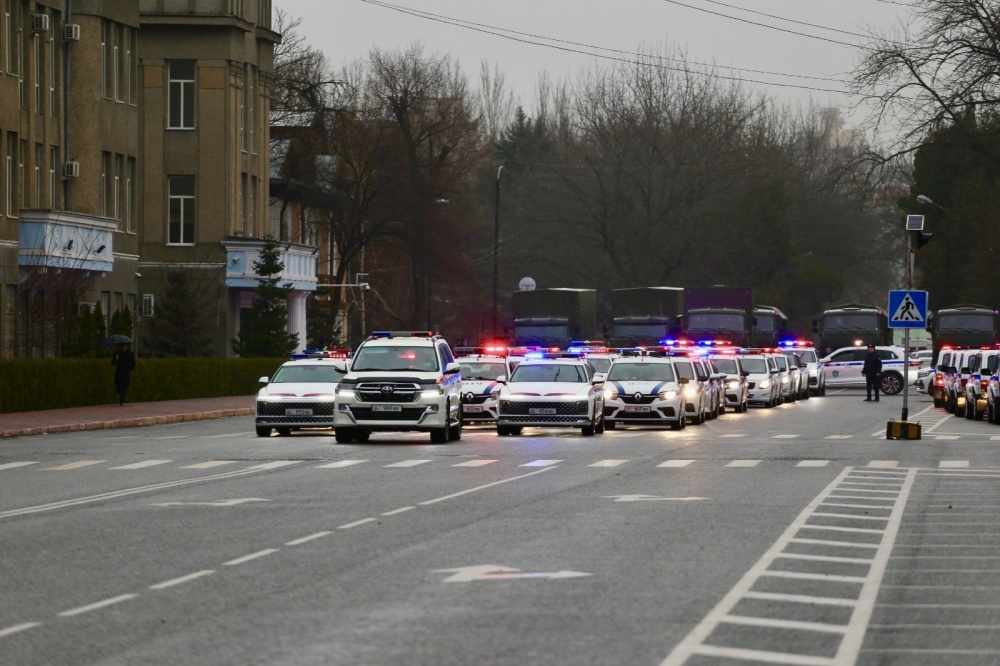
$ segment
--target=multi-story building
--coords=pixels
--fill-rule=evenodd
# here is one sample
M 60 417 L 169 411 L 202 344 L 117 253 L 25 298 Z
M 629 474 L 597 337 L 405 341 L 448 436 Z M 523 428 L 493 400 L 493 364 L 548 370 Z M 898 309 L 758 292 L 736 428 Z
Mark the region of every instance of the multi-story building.
M 199 297 L 191 306 L 206 329 L 212 331 L 214 355 L 231 355 L 230 340 L 239 333 L 241 311 L 251 305 L 257 281 L 252 267 L 269 229 L 269 92 L 274 46 L 281 37 L 271 30 L 271 0 L 0 0 L 0 313 L 0 355 L 57 355 L 73 331 L 69 314 L 99 304 L 106 317 L 127 307 L 137 318 L 140 338 L 173 273 L 182 273 Z M 301 235 L 280 245 L 285 268 L 281 278 L 296 287 L 289 299 L 289 330 L 306 343 L 305 297 L 316 288 L 317 250 Z

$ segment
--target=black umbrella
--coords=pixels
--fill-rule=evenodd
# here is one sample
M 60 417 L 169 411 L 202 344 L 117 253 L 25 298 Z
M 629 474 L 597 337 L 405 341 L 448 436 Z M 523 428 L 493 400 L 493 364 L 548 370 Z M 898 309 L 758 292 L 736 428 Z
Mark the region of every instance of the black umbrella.
M 100 346 L 106 346 L 122 344 L 131 344 L 133 341 L 127 336 L 120 334 L 114 334 L 109 336 L 102 342 Z

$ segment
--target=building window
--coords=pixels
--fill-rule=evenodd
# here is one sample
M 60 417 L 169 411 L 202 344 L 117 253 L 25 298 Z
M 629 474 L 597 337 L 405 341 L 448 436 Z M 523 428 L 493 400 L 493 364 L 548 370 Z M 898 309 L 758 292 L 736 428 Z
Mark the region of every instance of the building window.
M 35 146 L 33 172 L 34 172 L 33 189 L 34 198 L 33 205 L 34 209 L 40 209 L 42 205 L 42 170 L 44 166 L 44 145 L 36 142 Z
M 195 60 L 173 60 L 168 62 L 168 100 L 168 129 L 195 129 Z
M 250 185 L 248 207 L 248 230 L 250 235 L 254 235 L 256 228 L 256 205 L 257 197 L 258 181 L 256 176 L 250 176 Z
M 34 90 L 34 110 L 36 114 L 44 114 L 42 103 L 42 80 L 43 43 L 38 33 L 32 35 L 33 56 L 32 71 L 32 79 Z
M 126 89 L 125 99 L 131 104 L 137 103 L 137 78 L 136 45 L 135 41 L 136 37 L 135 29 L 129 28 L 125 28 L 125 34 L 126 42 L 125 67 L 126 73 L 125 77 Z
M 246 131 L 247 125 L 248 86 L 249 70 L 249 66 L 245 65 L 243 79 L 240 88 L 239 119 L 240 147 L 243 152 L 247 152 L 247 135 Z
M 49 168 L 49 206 L 51 210 L 57 210 L 57 167 L 59 160 L 59 151 L 56 146 L 50 147 Z
M 12 61 L 9 63 L 12 67 L 8 73 L 18 76 L 19 109 L 25 109 L 25 96 L 23 72 L 23 36 L 22 3 L 14 1 L 14 9 L 13 20 L 16 27 L 16 37 L 13 47 L 15 51 Z
M 255 97 L 257 71 L 257 67 L 250 66 L 249 89 L 248 100 L 249 108 L 248 113 L 249 129 L 249 146 L 251 154 L 256 154 L 256 149 L 255 128 L 257 124 Z
M 11 36 L 11 18 L 8 0 L 0 0 L 0 18 L 4 22 L 0 29 L 0 47 L 4 56 L 3 70 L 10 72 L 11 66 L 12 47 Z
M 6 214 L 10 217 L 17 217 L 14 171 L 15 156 L 17 151 L 17 134 L 13 132 L 7 132 L 7 148 L 5 156 L 5 189 L 6 201 L 5 206 Z
M 114 218 L 120 220 L 124 206 L 121 197 L 122 195 L 121 182 L 124 172 L 124 156 L 120 154 L 115 154 L 115 168 L 113 176 L 113 194 Z
M 195 178 L 191 176 L 168 176 L 169 200 L 169 219 L 168 244 L 175 245 L 190 245 L 194 243 L 195 214 Z
M 109 21 L 102 21 L 101 30 L 101 88 L 103 97 L 107 98 L 110 97 L 110 88 L 111 84 L 110 69 L 111 30 Z
M 238 233 L 242 235 L 246 235 L 247 223 L 246 225 L 247 211 L 248 173 L 242 173 L 240 182 L 239 197 L 240 216 Z
M 125 102 L 125 95 L 127 75 L 127 66 L 124 60 L 126 58 L 125 39 L 125 26 L 120 24 L 115 24 L 114 27 L 115 38 L 113 67 L 115 100 L 119 102 Z
M 101 215 L 108 218 L 112 205 L 111 189 L 112 183 L 112 156 L 110 152 L 102 152 L 101 194 Z
M 134 186 L 136 182 L 136 158 L 128 157 L 128 169 L 126 177 L 125 208 L 126 232 L 133 232 L 132 221 L 132 216 L 134 208 L 134 199 L 135 195 Z
M 19 142 L 19 148 L 17 157 L 18 165 L 18 197 L 19 207 L 23 210 L 26 206 L 26 177 L 25 160 L 28 147 L 28 143 L 26 139 Z
M 49 42 L 49 56 L 48 71 L 49 93 L 49 116 L 56 117 L 58 108 L 56 96 L 56 78 L 58 74 L 57 55 L 57 47 L 55 37 L 50 37 Z M 57 16 L 52 16 L 53 26 L 56 25 Z

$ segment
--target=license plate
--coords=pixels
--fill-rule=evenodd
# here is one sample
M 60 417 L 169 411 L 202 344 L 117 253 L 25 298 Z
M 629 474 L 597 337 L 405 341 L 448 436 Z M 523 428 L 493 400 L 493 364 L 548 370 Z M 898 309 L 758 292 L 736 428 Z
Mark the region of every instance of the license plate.
M 285 409 L 285 416 L 313 416 L 313 410 L 311 409 Z
M 464 405 L 462 410 L 466 413 L 483 413 L 483 405 Z
M 625 406 L 623 410 L 627 413 L 650 413 L 651 411 L 650 406 Z
M 529 415 L 557 415 L 557 408 L 529 408 Z
M 372 409 L 374 413 L 375 412 L 402 412 L 402 405 L 374 405 Z

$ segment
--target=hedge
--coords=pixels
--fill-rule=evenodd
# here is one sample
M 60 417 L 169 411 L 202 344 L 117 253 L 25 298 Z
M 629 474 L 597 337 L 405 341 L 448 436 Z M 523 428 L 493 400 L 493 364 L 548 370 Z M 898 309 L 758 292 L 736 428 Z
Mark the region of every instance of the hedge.
M 109 358 L 93 359 L 17 359 L 0 359 L 0 413 L 54 409 L 115 403 L 118 399 L 114 386 L 114 369 Z M 128 397 L 130 402 L 136 402 L 246 395 L 254 395 L 259 387 L 258 378 L 270 375 L 287 359 L 139 358 L 133 374 Z

